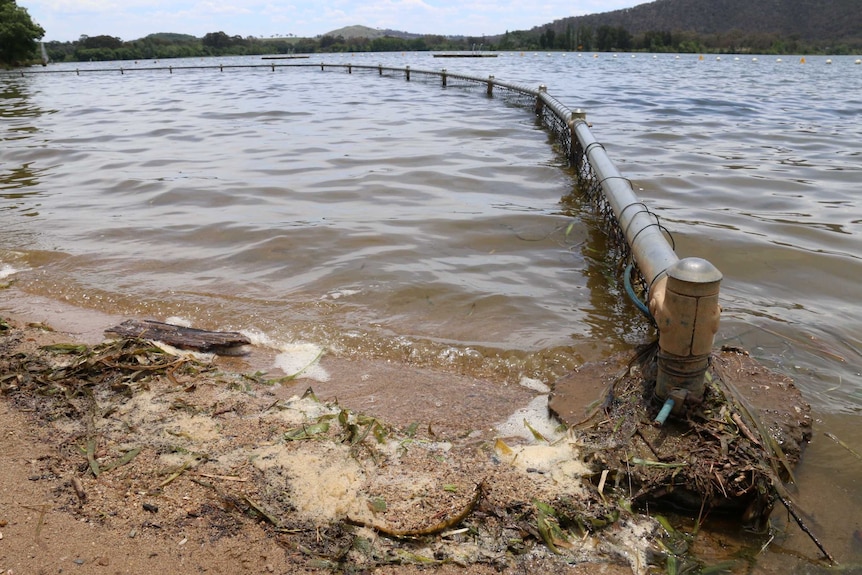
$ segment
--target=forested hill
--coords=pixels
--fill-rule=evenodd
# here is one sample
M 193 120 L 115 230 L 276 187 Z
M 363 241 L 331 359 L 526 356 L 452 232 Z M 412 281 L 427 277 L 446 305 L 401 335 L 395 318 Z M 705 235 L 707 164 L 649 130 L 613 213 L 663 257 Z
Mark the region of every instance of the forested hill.
M 858 0 L 657 0 L 628 9 L 590 15 L 564 18 L 536 28 L 531 31 L 537 33 L 550 31 L 555 34 L 577 34 L 577 30 L 595 33 L 602 27 L 623 30 L 633 36 L 659 32 L 691 35 L 709 44 L 713 42 L 726 46 L 735 44 L 739 48 L 750 48 L 754 50 L 769 48 L 774 42 L 797 43 L 802 47 L 825 49 L 841 47 L 856 48 L 862 46 L 862 2 Z

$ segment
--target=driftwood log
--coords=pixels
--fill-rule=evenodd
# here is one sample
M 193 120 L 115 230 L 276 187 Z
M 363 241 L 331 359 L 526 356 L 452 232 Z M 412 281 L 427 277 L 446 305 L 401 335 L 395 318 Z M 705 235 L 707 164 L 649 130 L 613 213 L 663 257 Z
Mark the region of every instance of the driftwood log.
M 129 319 L 119 325 L 106 330 L 105 334 L 110 337 L 124 337 L 144 339 L 162 342 L 177 348 L 224 355 L 236 355 L 243 352 L 243 346 L 251 344 L 250 340 L 242 334 L 235 332 L 217 332 L 185 327 L 151 320 L 141 320 Z

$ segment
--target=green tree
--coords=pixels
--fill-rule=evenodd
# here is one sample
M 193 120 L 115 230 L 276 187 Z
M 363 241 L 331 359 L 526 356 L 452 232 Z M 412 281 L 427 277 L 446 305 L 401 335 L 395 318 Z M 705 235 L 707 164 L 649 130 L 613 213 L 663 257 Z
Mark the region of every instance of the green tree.
M 590 26 L 578 26 L 577 33 L 577 50 L 589 51 L 593 49 L 594 37 L 594 32 Z
M 608 25 L 603 25 L 598 28 L 596 35 L 596 46 L 599 51 L 610 51 L 614 48 L 616 41 L 616 30 L 612 27 Z
M 19 65 L 36 56 L 37 45 L 36 41 L 44 36 L 45 32 L 43 28 L 34 22 L 25 8 L 17 6 L 15 0 L 0 0 L 0 65 Z
M 79 45 L 84 48 L 93 49 L 101 48 L 116 49 L 123 47 L 123 42 L 120 38 L 106 35 L 92 36 L 87 36 L 85 35 L 80 37 L 79 41 Z
M 205 47 L 220 49 L 226 48 L 232 45 L 232 40 L 224 31 L 220 31 L 218 32 L 212 32 L 208 33 L 203 37 L 202 42 Z

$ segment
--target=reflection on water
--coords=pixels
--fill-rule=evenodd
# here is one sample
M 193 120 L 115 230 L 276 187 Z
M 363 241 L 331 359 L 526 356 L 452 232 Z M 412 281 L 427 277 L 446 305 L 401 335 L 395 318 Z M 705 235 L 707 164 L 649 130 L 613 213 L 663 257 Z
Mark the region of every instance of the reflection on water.
M 4 150 L 0 167 L 0 210 L 15 210 L 18 215 L 33 217 L 39 215 L 37 198 L 39 194 L 38 186 L 47 169 L 36 166 L 34 161 L 26 161 L 14 150 L 22 140 L 33 141 L 38 133 L 37 120 L 43 113 L 42 109 L 31 101 L 26 82 L 20 79 L 11 79 L 0 84 L 0 141 L 4 142 Z M 25 229 L 13 233 L 10 229 L 14 224 L 4 222 L 5 231 L 0 233 L 30 235 Z M 23 224 L 21 228 L 26 228 L 27 224 Z
M 10 168 L 6 173 L 0 174 L 0 190 L 13 189 L 19 189 L 37 185 L 39 182 L 39 170 L 34 170 L 31 162 L 18 167 Z M 23 192 L 0 194 L 4 198 L 12 200 L 22 197 Z
M 0 181 L 0 262 L 21 269 L 17 285 L 25 290 L 116 313 L 145 317 L 184 316 L 202 327 L 260 329 L 278 340 L 314 340 L 345 356 L 390 358 L 509 382 L 527 374 L 549 382 L 576 365 L 635 345 L 652 335 L 632 304 L 623 298 L 600 221 L 575 193 L 576 183 L 527 109 L 481 90 L 374 73 L 321 72 L 311 67 L 288 69 L 75 74 L 0 78 L 3 151 Z M 697 62 L 693 57 L 618 58 L 552 54 L 501 54 L 499 58 L 447 63 L 447 69 L 532 85 L 547 84 L 549 92 L 571 108 L 585 108 L 598 140 L 673 235 L 680 256 L 705 256 L 723 272 L 721 342 L 741 345 L 762 361 L 794 378 L 819 415 L 816 424 L 851 445 L 861 444 L 862 286 L 862 216 L 857 183 L 862 180 L 862 69 L 847 58 L 810 58 L 805 66 L 764 58 Z M 862 518 L 862 462 L 842 459 L 842 479 L 823 523 L 851 510 Z M 835 447 L 817 433 L 799 475 L 811 485 L 833 474 Z M 360 54 L 348 57 L 356 64 L 434 68 L 428 54 Z M 850 561 L 860 557 L 839 528 L 828 527 L 835 553 Z M 804 547 L 790 529 L 785 544 Z M 348 56 L 325 56 L 340 64 Z

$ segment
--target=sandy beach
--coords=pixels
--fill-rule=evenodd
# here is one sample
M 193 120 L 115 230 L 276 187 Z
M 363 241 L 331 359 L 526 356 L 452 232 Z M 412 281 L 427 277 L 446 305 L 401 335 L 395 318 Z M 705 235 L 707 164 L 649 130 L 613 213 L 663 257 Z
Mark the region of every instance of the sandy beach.
M 614 527 L 549 550 L 535 523 L 535 502 L 586 497 L 574 443 L 550 429 L 544 442 L 529 437 L 543 422 L 511 427 L 520 435 L 500 438 L 506 419 L 534 417 L 524 408 L 542 403 L 542 393 L 524 386 L 509 386 L 400 365 L 324 357 L 319 361 L 328 376 L 314 380 L 302 377 L 276 385 L 259 385 L 247 373 L 278 377 L 270 351 L 255 349 L 241 357 L 214 357 L 206 369 L 181 362 L 173 372 L 124 383 L 98 384 L 80 395 L 60 376 L 57 381 L 67 398 L 38 396 L 48 388 L 28 386 L 29 377 L 46 382 L 33 365 L 42 360 L 69 371 L 64 355 L 50 352 L 71 344 L 101 345 L 104 330 L 123 320 L 46 301 L 17 297 L 5 289 L 2 338 L 3 392 L 0 400 L 3 440 L 0 450 L 0 566 L 4 573 L 45 573 L 79 569 L 83 572 L 139 573 L 157 568 L 180 572 L 314 572 L 318 571 L 476 573 L 552 570 L 562 573 L 626 573 L 646 569 L 645 554 L 654 523 L 637 515 L 621 520 Z M 585 390 L 585 398 L 594 398 L 597 390 Z

